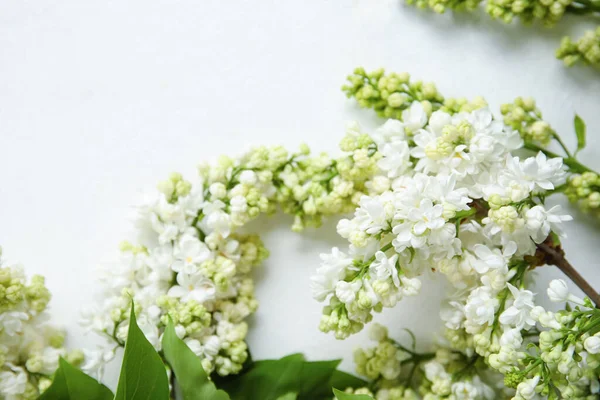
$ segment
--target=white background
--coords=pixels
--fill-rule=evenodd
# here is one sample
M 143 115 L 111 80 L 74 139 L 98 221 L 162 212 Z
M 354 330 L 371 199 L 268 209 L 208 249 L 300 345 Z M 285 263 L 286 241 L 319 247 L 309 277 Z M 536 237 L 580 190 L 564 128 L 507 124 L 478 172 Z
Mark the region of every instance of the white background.
M 77 322 L 80 305 L 91 302 L 96 288 L 95 270 L 118 259 L 117 244 L 131 232 L 131 207 L 173 170 L 191 175 L 198 163 L 222 153 L 234 155 L 255 144 L 282 144 L 292 148 L 305 141 L 316 151 L 334 151 L 344 132 L 345 121 L 356 119 L 370 129 L 378 122 L 370 111 L 360 110 L 339 91 L 346 75 L 361 64 L 370 70 L 382 66 L 391 71 L 410 71 L 416 78 L 434 81 L 447 97 L 484 95 L 495 108 L 519 95 L 535 96 L 549 121 L 573 146 L 572 121 L 575 111 L 587 121 L 590 147 L 581 155 L 583 161 L 600 170 L 600 160 L 595 156 L 600 148 L 600 75 L 586 68 L 565 69 L 552 55 L 564 32 L 579 34 L 587 27 L 573 18 L 554 30 L 501 25 L 484 16 L 439 16 L 405 7 L 395 0 L 331 1 L 111 0 L 3 0 L 0 12 L 0 242 L 8 259 L 25 263 L 28 273 L 43 273 L 53 294 L 52 317 L 67 328 L 72 346 L 92 346 L 94 338 L 82 336 Z M 318 254 L 341 242 L 334 235 L 334 220 L 322 229 L 299 235 L 289 232 L 290 217 L 262 218 L 252 226 L 259 228 L 272 254 L 257 275 L 260 309 L 253 319 L 249 341 L 254 358 L 278 357 L 291 352 L 303 352 L 311 359 L 346 357 L 343 368 L 352 370 L 351 350 L 367 337 L 364 333 L 343 342 L 317 331 L 321 305 L 311 300 L 307 279 L 318 264 Z M 396 338 L 404 338 L 401 328 L 411 327 L 424 345 L 438 328 L 437 311 L 444 292 L 440 283 L 428 278 L 421 295 L 383 313 Z M 576 213 L 577 222 L 568 225 L 567 256 L 594 285 L 600 286 L 600 274 L 597 247 L 600 231 L 596 221 Z M 537 290 L 543 297 L 545 284 L 560 273 L 549 267 L 540 272 Z

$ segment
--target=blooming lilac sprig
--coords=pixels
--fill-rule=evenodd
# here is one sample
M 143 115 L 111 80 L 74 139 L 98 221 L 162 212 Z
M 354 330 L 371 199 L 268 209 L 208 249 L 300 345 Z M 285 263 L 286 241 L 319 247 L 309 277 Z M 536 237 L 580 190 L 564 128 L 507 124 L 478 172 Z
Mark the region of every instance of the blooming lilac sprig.
M 562 19 L 565 14 L 578 15 L 585 15 L 597 17 L 600 13 L 600 2 L 596 0 L 532 0 L 528 1 L 516 0 L 454 0 L 406 0 L 407 4 L 423 9 L 427 8 L 441 14 L 449 10 L 454 11 L 474 11 L 478 9 L 480 4 L 484 4 L 485 11 L 494 19 L 510 24 L 516 19 L 526 24 L 534 22 L 540 22 L 547 26 L 553 26 Z M 580 62 L 597 67 L 600 65 L 600 28 L 586 32 L 577 42 L 573 42 L 569 36 L 564 36 L 556 53 L 556 57 L 563 60 L 566 66 L 571 66 L 576 63 Z
M 535 153 L 542 152 L 549 158 L 557 158 L 561 156 L 549 149 L 551 144 L 556 144 L 562 150 L 562 159 L 568 173 L 566 184 L 554 188 L 552 192 L 563 192 L 572 202 L 578 203 L 583 210 L 595 210 L 600 208 L 600 190 L 598 173 L 580 162 L 576 156 L 578 151 L 585 147 L 585 125 L 579 116 L 575 117 L 574 127 L 578 141 L 577 151 L 569 150 L 562 138 L 543 117 L 541 112 L 534 99 L 518 97 L 511 103 L 503 104 L 500 109 L 505 124 L 519 133 L 523 141 L 522 147 Z M 373 109 L 380 116 L 402 120 L 409 135 L 412 131 L 412 126 L 419 123 L 418 119 L 407 120 L 408 108 L 414 105 L 414 101 L 419 101 L 428 114 L 439 109 L 452 115 L 461 112 L 470 112 L 487 106 L 486 100 L 479 97 L 470 102 L 464 99 L 444 98 L 432 83 L 425 84 L 420 81 L 412 81 L 407 73 L 386 73 L 381 69 L 368 73 L 363 68 L 358 68 L 347 78 L 350 83 L 342 88 L 347 96 L 355 99 L 361 107 Z M 393 93 L 403 101 L 387 101 Z
M 322 257 L 323 263 L 312 280 L 313 294 L 319 302 L 329 298 L 320 326 L 323 331 L 333 331 L 338 338 L 344 338 L 360 330 L 372 317 L 372 311 L 379 311 L 384 307 L 393 307 L 402 297 L 417 294 L 420 287 L 418 276 L 430 269 L 440 269 L 452 282 L 465 286 L 484 274 L 487 286 L 479 288 L 469 306 L 478 311 L 483 304 L 493 310 L 483 315 L 477 311 L 477 321 L 492 321 L 496 293 L 505 287 L 510 278 L 509 261 L 536 253 L 536 244 L 544 241 L 552 231 L 560 233 L 560 223 L 571 218 L 557 214 L 559 208 L 546 209 L 541 200 L 544 193 L 562 184 L 565 176 L 561 158 L 547 159 L 543 153 L 524 160 L 512 156 L 511 151 L 520 148 L 523 143 L 519 134 L 494 119 L 487 108 L 453 115 L 438 110 L 429 115 L 421 103 L 416 102 L 402 113 L 410 127 L 406 129 L 406 123 L 390 120 L 372 135 L 382 157 L 378 164 L 379 172 L 370 182 L 379 182 L 379 193 L 362 197 L 353 218 L 341 220 L 337 232 L 349 241 L 348 251 L 333 250 L 331 254 Z M 392 145 L 398 150 L 388 153 L 385 149 Z
M 50 293 L 46 287 L 43 276 L 34 275 L 27 281 L 22 266 L 10 264 L 1 259 L 2 252 L 0 247 L 0 398 L 10 400 L 21 400 L 36 399 L 50 385 L 53 374 L 57 370 L 60 357 L 64 357 L 74 364 L 80 364 L 83 358 L 81 351 L 68 351 L 64 348 L 65 332 L 47 323 L 48 319 L 47 308 L 50 298 Z
M 238 229 L 261 214 L 274 212 L 278 207 L 294 217 L 293 230 L 299 231 L 308 226 L 319 226 L 323 217 L 353 210 L 362 193 L 369 191 L 368 180 L 377 168 L 377 161 L 381 158 L 372 139 L 350 126 L 341 146 L 346 153 L 335 160 L 324 154 L 310 156 L 308 147 L 303 146 L 299 152 L 290 154 L 280 146 L 258 147 L 237 158 L 221 157 L 216 165 L 202 164 L 196 182 L 185 181 L 180 174 L 174 174 L 158 185 L 159 192 L 138 210 L 138 244 L 122 243 L 123 263 L 105 270 L 103 300 L 84 313 L 82 324 L 108 338 L 107 346 L 89 352 L 83 369 L 100 374 L 105 363 L 113 357 L 117 348 L 124 345 L 128 329 L 131 300 L 135 303 L 138 324 L 150 342 L 159 350 L 161 345 L 160 338 L 170 317 L 175 324 L 176 332 L 201 359 L 206 371 L 226 375 L 239 372 L 248 355 L 245 339 L 248 328 L 245 319 L 258 308 L 251 271 L 267 257 L 268 253 L 258 236 L 241 234 Z

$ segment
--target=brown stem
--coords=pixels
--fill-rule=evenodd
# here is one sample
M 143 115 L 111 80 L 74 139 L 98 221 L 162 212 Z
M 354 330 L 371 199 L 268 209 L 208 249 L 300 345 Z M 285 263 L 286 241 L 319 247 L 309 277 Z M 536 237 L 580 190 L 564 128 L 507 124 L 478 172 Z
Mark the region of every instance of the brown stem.
M 600 305 L 600 296 L 596 290 L 584 279 L 566 259 L 563 253 L 556 250 L 547 244 L 545 243 L 541 243 L 536 246 L 546 255 L 545 261 L 552 265 L 556 266 L 570 279 L 593 301 L 596 306 Z

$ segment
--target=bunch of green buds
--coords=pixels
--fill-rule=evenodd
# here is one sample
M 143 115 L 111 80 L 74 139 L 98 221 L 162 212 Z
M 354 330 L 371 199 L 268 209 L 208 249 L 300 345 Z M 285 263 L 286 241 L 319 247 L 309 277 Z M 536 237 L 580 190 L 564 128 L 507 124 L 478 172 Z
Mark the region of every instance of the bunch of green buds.
M 600 207 L 600 177 L 596 172 L 588 171 L 581 174 L 573 174 L 568 181 L 565 193 L 571 202 L 578 203 L 583 210 L 586 211 L 598 210 Z
M 493 399 L 502 392 L 495 390 L 486 381 L 495 374 L 484 364 L 483 358 L 474 353 L 472 347 L 464 352 L 451 347 L 441 346 L 433 353 L 420 353 L 415 350 L 415 339 L 412 335 L 412 350 L 390 338 L 386 328 L 377 324 L 370 326 L 369 337 L 378 343 L 376 347 L 364 349 L 360 348 L 355 351 L 354 358 L 357 373 L 371 379 L 369 386 L 356 389 L 346 389 L 348 393 L 369 395 L 378 400 L 459 399 Z
M 567 308 L 556 313 L 541 310 L 536 313 L 541 327 L 546 329 L 539 333 L 539 343 L 531 342 L 519 365 L 506 372 L 504 382 L 507 387 L 516 388 L 517 392 L 514 398 L 518 400 L 529 399 L 536 393 L 549 399 L 569 398 L 584 399 L 596 399 L 600 390 L 597 379 L 600 368 L 600 309 L 596 308 L 589 298 L 581 299 L 570 293 L 565 282 L 561 280 L 553 280 L 548 290 L 549 298 L 556 302 L 567 302 Z M 569 303 L 576 304 L 572 309 Z
M 487 0 L 484 7 L 486 12 L 494 19 L 500 20 L 508 24 L 517 19 L 526 24 L 540 22 L 546 26 L 553 26 L 562 19 L 565 14 L 580 15 L 589 15 L 596 16 L 600 15 L 600 0 Z M 600 27 L 594 31 L 590 30 L 575 43 L 569 36 L 564 37 L 556 53 L 557 58 L 563 60 L 566 66 L 570 66 L 580 62 L 597 67 L 600 66 Z M 479 0 L 406 0 L 407 4 L 423 9 L 427 8 L 441 14 L 448 10 L 455 11 L 475 11 L 483 1 Z
M 600 26 L 593 30 L 587 31 L 580 39 L 575 42 L 569 37 L 564 37 L 559 48 L 556 50 L 556 57 L 562 60 L 566 66 L 571 66 L 580 62 L 597 67 L 600 67 Z
M 385 73 L 384 69 L 378 69 L 372 72 L 368 73 L 361 67 L 354 70 L 353 74 L 347 77 L 348 83 L 341 88 L 348 98 L 354 98 L 361 107 L 373 109 L 381 117 L 403 120 L 405 112 L 415 101 L 420 102 L 428 115 L 434 111 L 441 110 L 452 114 L 460 112 L 469 112 L 488 106 L 483 98 L 477 97 L 470 101 L 464 98 L 444 98 L 433 83 L 416 80 L 411 80 L 411 75 L 405 72 L 399 73 Z
M 29 400 L 35 399 L 50 385 L 52 377 L 58 366 L 59 357 L 63 357 L 77 366 L 84 358 L 80 351 L 67 352 L 64 347 L 65 335 L 63 331 L 47 324 L 47 306 L 50 299 L 50 293 L 46 287 L 44 278 L 36 274 L 27 281 L 22 266 L 9 264 L 0 259 L 0 398 Z
M 550 143 L 552 139 L 556 134 L 548 123 L 542 119 L 542 114 L 534 99 L 530 97 L 523 98 L 518 96 L 513 103 L 502 104 L 500 110 L 506 124 L 519 132 L 526 143 L 534 143 L 546 148 Z

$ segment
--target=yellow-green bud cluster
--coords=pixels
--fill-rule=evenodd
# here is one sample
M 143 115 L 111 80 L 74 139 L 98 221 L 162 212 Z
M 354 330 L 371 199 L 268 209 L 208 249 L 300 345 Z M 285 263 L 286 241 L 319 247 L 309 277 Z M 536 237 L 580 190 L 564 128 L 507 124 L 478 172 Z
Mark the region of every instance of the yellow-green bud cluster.
M 501 20 L 506 23 L 510 23 L 517 18 L 526 23 L 530 23 L 533 21 L 540 21 L 547 26 L 551 26 L 561 19 L 570 4 L 573 3 L 573 0 L 488 0 L 485 5 L 485 10 L 492 18 Z M 443 13 L 449 9 L 453 11 L 472 11 L 476 10 L 482 1 L 480 0 L 407 0 L 407 4 L 416 6 L 421 9 L 428 8 L 438 13 Z
M 217 327 L 217 334 L 221 339 L 221 349 L 214 361 L 213 367 L 219 375 L 223 376 L 240 372 L 244 363 L 248 357 L 248 349 L 245 340 L 248 330 L 248 326 L 244 321 L 236 324 L 226 323 Z
M 596 67 L 600 67 L 600 26 L 594 30 L 587 31 L 580 39 L 575 42 L 568 36 L 563 38 L 560 46 L 556 52 L 556 57 L 562 60 L 566 66 L 571 66 L 579 62 L 582 62 Z
M 571 4 L 574 0 L 489 0 L 486 4 L 486 11 L 492 18 L 501 20 L 507 23 L 512 22 L 515 18 L 519 18 L 522 22 L 529 23 L 533 21 L 539 21 L 548 26 L 552 26 L 561 19 L 565 12 L 567 6 Z
M 444 98 L 433 83 L 418 81 L 411 81 L 409 73 L 393 73 L 385 74 L 384 70 L 380 69 L 367 73 L 362 67 L 355 69 L 354 74 L 347 77 L 349 84 L 342 87 L 348 98 L 355 98 L 360 107 L 373 109 L 380 117 L 397 119 L 402 120 L 402 113 L 415 101 L 421 102 L 426 113 L 430 115 L 434 111 L 441 110 L 453 114 L 461 112 L 470 112 L 487 106 L 487 102 L 479 96 L 470 101 L 464 98 Z M 406 134 L 413 134 L 407 130 Z
M 409 73 L 394 73 L 386 74 L 382 68 L 369 73 L 362 68 L 357 68 L 352 75 L 347 77 L 348 83 L 342 87 L 348 98 L 355 98 L 361 107 L 374 109 L 379 116 L 387 118 L 402 119 L 402 111 L 408 108 L 415 100 L 423 103 L 426 110 L 433 111 L 440 108 L 444 100 L 433 83 L 425 83 L 421 81 L 411 81 Z
M 600 176 L 593 172 L 585 172 L 582 174 L 575 174 L 571 176 L 568 182 L 564 193 L 571 202 L 578 202 L 580 206 L 583 210 L 598 210 L 600 207 Z
M 175 203 L 179 197 L 184 196 L 190 193 L 191 187 L 191 182 L 185 181 L 180 173 L 172 173 L 168 180 L 162 181 L 157 185 L 158 190 L 163 193 L 170 203 Z
M 406 3 L 410 5 L 414 5 L 419 8 L 422 9 L 428 8 L 439 14 L 443 13 L 449 9 L 455 11 L 473 11 L 478 7 L 482 0 L 406 0 Z
M 463 112 L 469 113 L 476 110 L 487 107 L 488 105 L 487 101 L 483 97 L 479 96 L 475 96 L 471 101 L 463 97 L 457 98 L 446 98 L 440 110 L 452 114 Z
M 387 338 L 385 338 L 378 343 L 376 347 L 364 349 L 356 349 L 354 353 L 354 361 L 356 365 L 356 372 L 371 379 L 375 380 L 382 377 L 388 380 L 392 380 L 398 377 L 401 371 L 400 361 L 404 358 L 408 358 L 402 350 L 398 349 L 393 341 Z
M 269 255 L 269 250 L 265 247 L 263 242 L 257 234 L 239 234 L 237 233 L 232 235 L 232 238 L 238 241 L 240 246 L 240 256 L 236 263 L 236 269 L 241 273 L 249 273 L 253 267 L 260 265 Z
M 235 374 L 239 373 L 248 357 L 248 348 L 246 342 L 243 340 L 239 340 L 232 343 L 225 343 L 221 355 L 216 358 L 215 363 L 216 370 L 219 375 L 225 376 L 231 374 Z
M 3 268 L 0 268 L 0 311 L 3 312 L 14 308 L 24 300 L 24 285 L 22 275 L 17 270 L 7 267 Z
M 537 107 L 534 99 L 527 97 L 528 98 L 517 97 L 513 103 L 509 103 L 501 105 L 501 112 L 504 118 L 504 123 L 519 132 L 525 142 L 534 143 L 544 147 L 548 145 L 554 136 L 555 132 L 548 123 L 542 120 L 542 113 Z
M 25 288 L 25 300 L 29 305 L 29 306 L 34 312 L 39 313 L 46 309 L 51 297 L 51 295 L 49 291 L 45 285 L 45 277 L 38 275 L 34 275 L 31 279 L 29 284 Z
M 333 332 L 337 339 L 344 339 L 362 330 L 364 324 L 348 318 L 348 312 L 344 304 L 340 303 L 335 297 L 331 299 L 329 306 L 324 306 L 319 328 L 323 333 Z M 366 322 L 372 321 L 372 315 L 368 315 Z M 355 304 L 359 304 L 358 300 Z
M 435 160 L 440 160 L 452 154 L 456 146 L 469 143 L 474 134 L 474 130 L 471 124 L 465 121 L 461 121 L 458 125 L 448 125 L 443 128 L 442 133 L 443 134 L 426 146 L 425 151 L 428 158 Z
M 9 267 L 0 268 L 0 312 L 8 311 L 15 308 L 25 302 L 27 310 L 35 315 L 45 310 L 49 301 L 51 296 L 49 291 L 45 285 L 45 278 L 39 275 L 33 275 L 28 285 L 26 285 L 22 272 L 17 269 Z
M 187 335 L 192 335 L 195 333 L 199 332 L 204 328 L 209 326 L 212 319 L 211 315 L 204 306 L 193 300 L 191 300 L 186 303 L 179 302 L 179 299 L 167 296 L 163 296 L 157 300 L 157 305 L 165 310 L 165 314 L 162 315 L 161 322 L 166 326 L 170 317 L 176 326 L 182 326 L 185 330 Z
M 135 245 L 131 243 L 128 241 L 124 241 L 120 243 L 119 248 L 122 252 L 130 252 L 134 255 L 136 255 L 142 253 L 147 254 L 148 250 L 145 246 Z
M 461 352 L 465 352 L 469 349 L 472 349 L 474 346 L 473 339 L 473 335 L 469 334 L 463 329 L 458 329 L 458 330 L 446 328 L 444 330 L 444 337 L 452 348 L 457 350 Z
M 506 374 L 504 381 L 508 387 L 518 387 L 528 380 L 536 378 L 536 392 L 545 397 L 559 393 L 559 397 L 552 398 L 567 398 L 588 399 L 597 398 L 597 391 L 590 387 L 589 382 L 597 379 L 600 368 L 600 336 L 597 332 L 597 319 L 600 313 L 588 299 L 583 309 L 578 306 L 573 310 L 562 310 L 555 314 L 549 313 L 550 318 L 554 327 L 543 331 L 539 335 L 539 345 L 530 347 L 535 351 L 529 353 L 520 368 L 516 367 Z
M 276 200 L 284 212 L 294 215 L 294 223 L 292 227 L 293 231 L 300 231 L 309 226 L 319 227 L 324 216 L 337 214 L 353 210 L 355 206 L 354 197 L 355 193 L 359 192 L 365 180 L 372 175 L 375 164 L 373 157 L 366 149 L 356 149 L 350 155 L 334 160 L 325 154 L 296 161 L 287 165 L 276 175 L 275 184 L 277 189 Z
M 64 347 L 65 337 L 64 331 L 51 326 L 46 323 L 48 319 L 45 311 L 51 297 L 42 276 L 35 275 L 28 281 L 21 267 L 6 265 L 0 259 L 0 398 L 6 398 L 23 400 L 36 399 L 50 385 L 52 376 L 58 367 L 59 357 L 64 357 L 74 365 L 79 365 L 83 359 L 81 351 L 67 352 Z
M 238 160 L 222 156 L 217 166 L 202 165 L 199 169 L 201 175 L 204 179 L 204 184 L 212 199 L 218 199 L 228 203 L 235 196 L 242 196 L 246 199 L 247 210 L 244 214 L 231 213 L 234 224 L 240 226 L 262 213 L 273 213 L 279 205 L 285 213 L 294 215 L 293 231 L 300 231 L 309 226 L 321 226 L 323 216 L 332 215 L 352 211 L 363 192 L 365 181 L 373 175 L 378 157 L 375 147 L 370 139 L 365 142 L 366 134 L 354 142 L 346 140 L 345 146 L 354 148 L 348 154 L 334 160 L 325 153 L 311 157 L 309 148 L 303 144 L 299 152 L 290 154 L 281 146 L 257 147 Z M 256 182 L 243 183 L 242 175 L 250 170 L 255 174 Z M 262 189 L 273 186 L 273 195 L 266 196 Z

